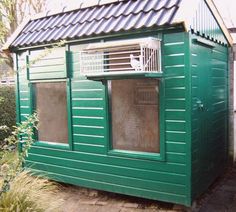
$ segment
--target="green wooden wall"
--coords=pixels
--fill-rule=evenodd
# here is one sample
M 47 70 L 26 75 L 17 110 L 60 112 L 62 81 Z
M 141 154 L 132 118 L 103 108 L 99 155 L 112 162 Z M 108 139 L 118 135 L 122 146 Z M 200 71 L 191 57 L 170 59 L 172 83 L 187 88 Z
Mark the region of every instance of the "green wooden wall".
M 67 63 L 71 80 L 68 81 L 70 89 L 71 102 L 70 107 L 72 115 L 70 128 L 72 134 L 70 143 L 70 147 L 36 143 L 29 152 L 26 165 L 33 170 L 38 170 L 40 174 L 45 174 L 56 180 L 87 187 L 153 199 L 188 205 L 191 204 L 190 186 L 191 164 L 190 140 L 191 136 L 190 126 L 191 120 L 190 94 L 189 73 L 189 52 L 188 33 L 167 33 L 162 35 L 162 59 L 164 78 L 161 82 L 162 86 L 163 101 L 160 111 L 163 115 L 164 119 L 160 122 L 162 129 L 162 144 L 165 148 L 161 151 L 164 156 L 162 159 L 142 158 L 138 158 L 126 156 L 117 156 L 109 154 L 108 150 L 109 142 L 109 129 L 106 84 L 99 82 L 90 81 L 79 75 L 79 49 L 78 45 L 71 45 L 69 48 L 69 54 Z M 19 81 L 19 86 L 18 95 L 19 121 L 24 120 L 24 115 L 30 114 L 32 109 L 30 82 L 27 77 L 27 72 L 24 70 L 18 74 Z M 19 70 L 26 62 L 26 53 L 22 53 L 18 55 L 18 64 Z M 34 72 L 29 68 L 28 73 Z
M 193 199 L 201 194 L 214 180 L 218 176 L 223 173 L 227 161 L 228 131 L 228 79 L 229 75 L 228 66 L 228 48 L 212 42 L 212 46 L 204 45 L 205 44 L 196 42 L 196 36 L 191 36 L 191 55 L 190 59 L 191 63 L 192 111 L 192 190 L 192 197 Z

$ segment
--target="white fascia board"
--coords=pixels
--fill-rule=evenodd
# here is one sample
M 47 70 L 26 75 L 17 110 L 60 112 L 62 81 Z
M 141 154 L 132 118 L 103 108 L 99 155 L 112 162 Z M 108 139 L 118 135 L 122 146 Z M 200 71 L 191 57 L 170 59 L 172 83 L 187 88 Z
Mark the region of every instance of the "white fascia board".
M 224 22 L 217 8 L 212 0 L 205 0 L 205 1 L 215 18 L 221 29 L 230 45 L 231 47 L 233 44 L 233 39 Z
M 173 21 L 173 23 L 181 23 L 181 22 L 185 23 L 186 32 L 190 30 L 191 23 L 193 16 L 197 10 L 199 5 L 200 1 L 205 1 L 205 2 L 212 13 L 212 14 L 216 20 L 225 36 L 228 42 L 232 47 L 233 43 L 233 39 L 228 30 L 217 8 L 212 0 L 182 0 L 180 7 Z
M 173 23 L 184 23 L 185 29 L 187 31 L 191 30 L 190 29 L 191 22 L 193 15 L 197 9 L 198 5 L 200 1 L 201 0 L 182 0 L 181 2 L 178 10 L 177 13 L 174 18 Z
M 29 18 L 28 18 L 24 20 L 17 28 L 12 35 L 8 38 L 6 43 L 3 45 L 2 49 L 3 51 L 7 51 L 8 50 L 10 46 L 22 31 L 27 24 L 28 24 L 31 19 Z
M 87 51 L 101 51 L 105 49 L 114 48 L 116 48 L 128 46 L 135 46 L 135 45 L 139 46 L 143 45 L 150 46 L 154 48 L 155 48 L 156 42 L 161 40 L 156 38 L 150 37 L 146 37 L 148 38 L 129 39 L 125 40 L 113 41 L 104 42 L 96 43 L 92 43 L 87 46 L 84 50 Z

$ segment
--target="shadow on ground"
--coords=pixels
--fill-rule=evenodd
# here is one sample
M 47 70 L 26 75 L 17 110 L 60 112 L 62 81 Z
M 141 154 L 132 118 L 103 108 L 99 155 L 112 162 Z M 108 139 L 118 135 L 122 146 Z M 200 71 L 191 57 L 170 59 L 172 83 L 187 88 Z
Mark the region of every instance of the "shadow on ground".
M 203 195 L 194 203 L 192 208 L 188 208 L 178 205 L 156 201 L 133 197 L 101 191 L 93 190 L 75 186 L 64 184 L 61 185 L 61 196 L 65 201 L 62 210 L 65 212 L 107 212 L 135 212 L 142 211 L 147 212 L 151 211 L 166 212 L 176 211 L 181 212 L 187 211 L 200 212 L 236 212 L 236 163 L 235 165 L 227 169 L 226 173 L 218 179 L 216 181 L 208 190 L 204 195 Z

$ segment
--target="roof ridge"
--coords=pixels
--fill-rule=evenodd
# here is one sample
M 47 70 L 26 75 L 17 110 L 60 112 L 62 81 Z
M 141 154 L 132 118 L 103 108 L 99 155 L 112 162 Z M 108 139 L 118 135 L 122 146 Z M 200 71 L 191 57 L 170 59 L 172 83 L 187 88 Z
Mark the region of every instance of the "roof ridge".
M 30 31 L 24 32 L 22 33 L 26 34 L 30 32 L 39 32 L 44 30 L 56 28 L 58 29 L 62 27 L 69 27 L 67 26 L 71 25 L 72 27 L 78 24 L 82 24 L 86 22 L 89 23 L 93 23 L 91 22 L 96 21 L 98 22 L 102 20 L 107 20 L 113 18 L 117 18 L 121 16 L 123 17 L 127 17 L 127 16 L 131 15 L 131 14 L 136 16 L 137 15 L 141 12 L 144 12 L 142 13 L 147 14 L 154 11 L 154 12 L 158 12 L 164 9 L 164 10 L 168 10 L 174 8 L 174 7 L 178 8 L 178 6 L 176 5 L 171 5 L 168 7 L 164 6 L 156 10 L 155 9 L 147 10 L 142 9 L 142 10 L 134 12 L 130 12 L 130 13 L 123 15 L 125 14 L 119 15 L 111 15 L 107 17 L 102 17 L 99 19 L 95 19 L 87 20 L 81 21 L 83 22 L 78 21 L 74 23 L 69 24 L 67 25 L 63 24 L 59 26 L 56 26 L 44 28 L 44 27 L 39 29 L 39 30 Z
M 121 2 L 136 1 L 149 1 L 147 0 L 111 0 L 107 0 L 107 3 L 106 0 L 98 0 L 98 4 L 91 5 L 86 7 L 87 6 L 83 7 L 81 6 L 85 3 L 83 2 L 82 2 L 79 4 L 80 6 L 76 8 L 74 7 L 66 7 L 66 6 L 61 10 L 56 11 L 56 10 L 51 13 L 50 13 L 51 11 L 49 10 L 45 12 L 38 13 L 31 17 L 32 22 L 33 21 L 48 17 L 54 16 L 66 13 L 74 12 L 80 10 L 85 10 L 89 8 L 97 7 L 101 7 L 105 5 L 105 6 L 113 4 L 117 4 Z M 106 3 L 100 4 L 101 1 L 106 1 L 104 2 Z M 68 10 L 65 9 L 68 8 Z

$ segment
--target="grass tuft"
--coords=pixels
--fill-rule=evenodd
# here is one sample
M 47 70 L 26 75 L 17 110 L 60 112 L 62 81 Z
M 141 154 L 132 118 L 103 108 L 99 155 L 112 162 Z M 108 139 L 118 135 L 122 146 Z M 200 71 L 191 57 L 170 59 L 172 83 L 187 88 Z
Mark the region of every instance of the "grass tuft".
M 27 171 L 23 171 L 11 182 L 9 191 L 3 194 L 0 200 L 0 211 L 3 212 L 46 212 L 44 211 L 51 212 L 56 212 L 60 211 L 60 207 L 64 201 L 58 198 L 57 192 L 59 191 L 58 186 L 54 183 L 43 178 L 33 176 Z

